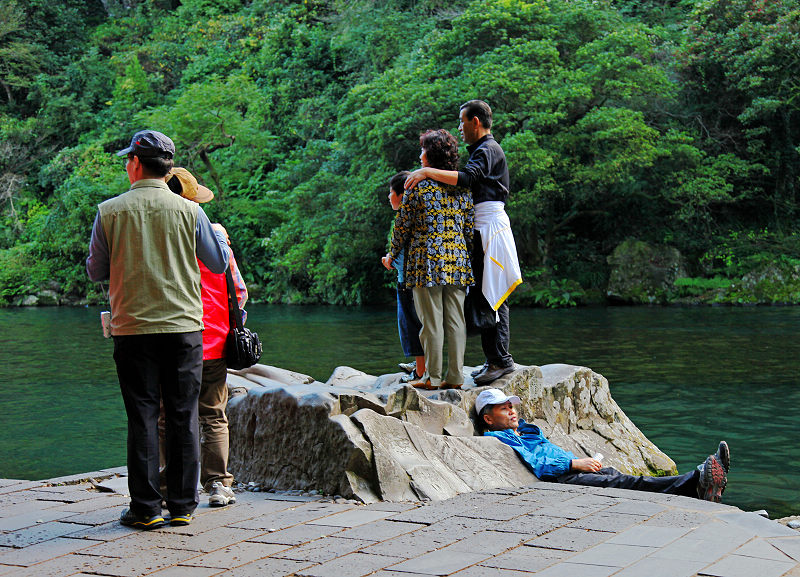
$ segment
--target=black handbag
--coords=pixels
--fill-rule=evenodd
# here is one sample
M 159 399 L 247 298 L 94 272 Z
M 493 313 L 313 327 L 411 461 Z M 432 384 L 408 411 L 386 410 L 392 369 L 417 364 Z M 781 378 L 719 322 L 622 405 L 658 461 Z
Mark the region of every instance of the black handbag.
M 241 310 L 239 308 L 231 271 L 229 265 L 226 274 L 229 301 L 228 305 L 230 328 L 226 342 L 226 363 L 228 368 L 237 370 L 247 368 L 257 363 L 262 355 L 262 344 L 257 333 L 243 327 Z

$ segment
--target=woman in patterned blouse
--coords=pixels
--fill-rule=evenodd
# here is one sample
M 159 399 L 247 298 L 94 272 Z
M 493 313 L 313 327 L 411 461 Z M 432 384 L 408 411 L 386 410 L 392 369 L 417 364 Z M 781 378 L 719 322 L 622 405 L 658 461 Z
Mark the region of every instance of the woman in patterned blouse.
M 420 335 L 427 363 L 427 370 L 420 380 L 411 382 L 415 387 L 425 389 L 460 388 L 463 383 L 463 360 L 466 342 L 466 330 L 463 305 L 467 287 L 474 284 L 470 258 L 473 230 L 474 211 L 470 190 L 423 179 L 417 186 L 406 191 L 395 225 L 391 243 L 391 260 L 405 248 L 405 285 L 413 290 L 415 308 L 422 324 Z M 446 130 L 428 130 L 420 136 L 422 166 L 451 170 L 455 170 L 459 164 L 457 140 Z M 442 360 L 445 334 L 448 342 L 448 371 L 442 381 Z

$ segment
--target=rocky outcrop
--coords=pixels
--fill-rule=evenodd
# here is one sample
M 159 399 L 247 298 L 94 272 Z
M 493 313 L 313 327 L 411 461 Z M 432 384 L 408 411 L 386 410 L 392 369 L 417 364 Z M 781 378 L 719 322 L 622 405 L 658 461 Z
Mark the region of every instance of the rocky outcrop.
M 380 500 L 438 500 L 469 491 L 529 485 L 537 480 L 510 447 L 493 438 L 478 436 L 474 426 L 474 398 L 486 387 L 474 387 L 468 378 L 463 390 L 421 392 L 399 382 L 400 374 L 372 376 L 348 367 L 339 367 L 325 384 L 308 376 L 258 364 L 247 370 L 229 372 L 230 469 L 238 481 L 258 483 L 262 488 L 314 490 L 369 502 Z M 522 367 L 492 384 L 523 399 L 522 416 L 538 424 L 553 441 L 581 456 L 602 452 L 606 457 L 604 463 L 630 473 L 674 473 L 676 465 L 641 433 L 611 398 L 607 380 L 587 368 L 564 365 Z
M 673 247 L 665 246 L 654 246 L 638 240 L 628 239 L 616 247 L 608 259 L 611 270 L 607 291 L 608 300 L 637 304 L 645 304 L 664 303 L 672 293 L 677 279 L 686 275 L 683 259 L 679 251 Z

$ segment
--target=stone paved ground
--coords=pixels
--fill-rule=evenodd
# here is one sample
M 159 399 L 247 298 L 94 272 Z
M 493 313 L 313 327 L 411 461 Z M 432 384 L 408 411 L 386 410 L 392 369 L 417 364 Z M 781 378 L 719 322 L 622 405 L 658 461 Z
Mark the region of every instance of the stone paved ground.
M 0 480 L 0 576 L 57 576 L 77 575 L 186 577 L 299 575 L 304 577 L 450 575 L 462 577 L 506 576 L 532 574 L 549 577 L 688 577 L 696 575 L 723 577 L 757 577 L 800 576 L 800 533 L 777 523 L 732 507 L 682 497 L 542 483 L 526 488 L 472 493 L 430 504 L 386 502 L 366 505 L 306 497 L 244 492 L 237 495 L 238 503 L 214 510 L 202 504 L 192 525 L 142 532 L 119 526 L 118 518 L 128 499 L 120 494 L 98 491 L 81 477 L 109 475 L 106 471 L 47 482 Z

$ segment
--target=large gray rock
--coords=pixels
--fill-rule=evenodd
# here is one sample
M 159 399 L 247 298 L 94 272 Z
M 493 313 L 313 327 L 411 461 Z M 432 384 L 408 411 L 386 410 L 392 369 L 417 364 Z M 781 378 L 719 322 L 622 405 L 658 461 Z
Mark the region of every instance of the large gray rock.
M 675 282 L 678 278 L 686 276 L 684 260 L 676 248 L 668 246 L 655 246 L 638 240 L 628 239 L 616 247 L 608 259 L 611 269 L 607 291 L 608 298 L 616 301 L 647 304 L 665 302 L 674 289 Z
M 421 392 L 399 382 L 399 374 L 374 377 L 348 367 L 338 367 L 327 383 L 320 383 L 305 375 L 259 364 L 245 371 L 229 371 L 230 470 L 239 481 L 254 482 L 265 488 L 315 490 L 364 501 L 445 499 L 466 491 L 525 486 L 537 480 L 511 449 L 494 438 L 478 436 L 474 426 L 474 399 L 485 387 L 475 387 L 468 376 L 463 390 Z M 612 400 L 606 379 L 587 368 L 562 365 L 522 367 L 492 384 L 523 399 L 522 416 L 540 426 L 553 441 L 580 456 L 603 452 L 607 464 L 630 473 L 674 473 L 674 463 L 645 438 Z

